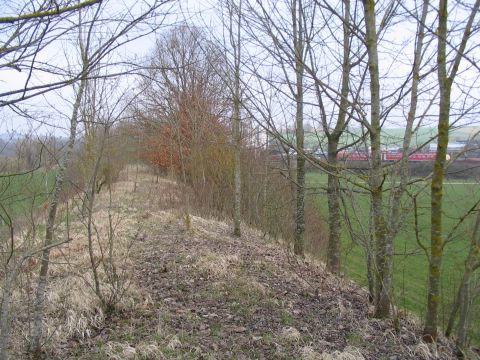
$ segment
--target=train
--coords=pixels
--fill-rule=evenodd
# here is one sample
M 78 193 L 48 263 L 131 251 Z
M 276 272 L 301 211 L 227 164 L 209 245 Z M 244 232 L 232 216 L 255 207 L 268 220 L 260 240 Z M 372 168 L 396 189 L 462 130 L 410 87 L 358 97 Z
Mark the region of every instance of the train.
M 464 161 L 475 162 L 480 162 L 480 143 L 470 144 L 462 142 L 454 142 L 448 144 L 447 151 L 446 160 Z M 409 149 L 408 163 L 426 163 L 435 161 L 437 144 L 433 143 L 419 149 Z M 371 158 L 371 152 L 367 150 L 350 149 L 352 148 L 337 152 L 337 159 L 341 161 L 356 162 L 368 162 Z M 402 149 L 398 148 L 382 149 L 381 156 L 383 162 L 399 162 L 402 158 L 403 154 Z M 327 154 L 321 149 L 317 148 L 315 149 L 305 149 L 305 153 L 323 160 L 327 160 Z M 272 158 L 282 159 L 286 154 L 284 149 L 273 148 L 269 150 Z M 296 158 L 296 153 L 294 149 L 289 149 L 288 154 L 292 159 Z
M 465 142 L 453 142 L 448 144 L 447 151 L 446 160 L 469 161 L 480 162 L 480 149 L 478 144 L 468 144 Z M 421 149 L 410 149 L 408 159 L 409 162 L 433 162 L 436 158 L 437 143 L 432 143 Z M 368 161 L 371 157 L 370 151 L 354 150 L 345 150 L 338 153 L 337 157 L 339 160 L 358 161 Z M 381 155 L 383 162 L 397 162 L 401 160 L 403 156 L 403 154 L 400 148 L 390 149 L 382 150 Z
M 337 157 L 339 160 L 354 161 L 367 161 L 371 158 L 371 154 L 366 151 L 342 151 L 338 153 Z M 430 162 L 436 160 L 436 152 L 412 152 L 408 157 L 408 162 Z M 382 160 L 388 162 L 394 162 L 402 160 L 402 152 L 385 150 L 381 152 Z M 450 160 L 451 156 L 449 153 L 445 159 Z

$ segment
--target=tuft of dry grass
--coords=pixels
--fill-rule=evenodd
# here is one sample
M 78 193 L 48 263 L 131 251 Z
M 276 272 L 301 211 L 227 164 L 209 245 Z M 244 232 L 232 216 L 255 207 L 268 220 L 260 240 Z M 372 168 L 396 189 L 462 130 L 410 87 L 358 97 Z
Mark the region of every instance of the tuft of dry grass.
M 201 253 L 197 258 L 196 262 L 193 266 L 197 267 L 199 272 L 208 276 L 212 276 L 218 278 L 224 278 L 233 275 L 232 268 L 239 264 L 240 260 L 238 255 L 232 254 L 231 255 L 214 253 L 209 251 Z
M 301 335 L 299 331 L 294 327 L 287 327 L 282 329 L 281 335 L 280 335 L 282 339 L 287 341 L 290 342 L 297 342 L 301 339 Z
M 414 356 L 417 358 L 425 360 L 435 359 L 439 358 L 434 353 L 434 352 L 429 344 L 422 342 L 420 342 L 414 347 L 413 352 Z

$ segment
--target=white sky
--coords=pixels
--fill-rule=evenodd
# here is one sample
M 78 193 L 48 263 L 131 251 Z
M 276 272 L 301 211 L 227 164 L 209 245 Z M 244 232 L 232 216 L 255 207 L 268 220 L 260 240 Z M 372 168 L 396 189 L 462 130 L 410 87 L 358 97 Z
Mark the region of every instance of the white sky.
M 58 135 L 62 134 L 62 128 L 66 128 L 73 91 L 67 87 L 43 97 L 38 97 L 31 101 L 22 103 L 22 107 L 31 112 L 33 119 L 27 121 L 14 115 L 7 108 L 0 108 L 0 133 L 14 130 L 25 132 L 32 128 L 39 129 L 42 133 L 54 132 Z M 414 44 L 411 40 L 415 27 L 413 23 L 404 19 L 393 24 L 386 33 L 379 45 L 381 68 L 381 72 L 389 78 L 382 80 L 382 95 L 385 95 L 403 81 L 410 68 Z M 164 29 L 168 30 L 169 26 L 182 21 L 209 29 L 215 36 L 221 36 L 222 30 L 216 17 L 215 0 L 203 1 L 180 1 L 180 9 L 167 19 Z M 243 71 L 245 80 L 249 86 L 246 92 L 258 93 L 261 88 L 279 125 L 292 125 L 294 110 L 291 96 L 279 94 L 278 91 L 268 90 L 265 82 L 259 82 L 250 76 L 248 66 Z M 455 107 L 472 106 L 471 114 L 461 122 L 468 123 L 478 119 L 478 112 L 475 107 L 480 99 L 478 85 L 479 72 L 475 69 L 469 69 L 459 75 L 458 81 L 462 88 L 456 87 L 452 99 L 454 104 L 452 112 L 454 118 L 458 112 Z M 75 59 L 75 48 L 70 41 L 63 40 L 43 50 L 37 59 L 50 64 L 56 64 L 64 70 L 67 66 L 66 58 Z M 147 57 L 155 42 L 154 34 L 128 44 L 115 53 L 114 58 L 138 60 Z M 318 44 L 320 64 L 328 67 L 319 73 L 321 78 L 330 82 L 334 88 L 339 88 L 339 72 L 331 69 L 332 61 L 328 52 L 322 44 Z M 24 84 L 28 74 L 6 69 L 0 67 L 0 91 L 15 88 Z M 401 106 L 397 106 L 389 118 L 388 127 L 399 127 L 403 125 L 409 98 Z M 263 75 L 270 73 L 280 82 L 285 81 L 285 74 L 276 67 L 273 71 L 266 60 L 261 63 L 255 64 Z M 107 2 L 111 12 L 118 12 L 138 3 L 134 0 L 117 0 Z M 306 120 L 318 127 L 318 108 L 306 105 Z M 472 39 L 471 45 L 477 49 L 468 55 L 478 60 L 478 50 L 479 36 Z M 41 83 L 48 81 L 53 76 L 42 74 L 40 76 L 34 75 L 31 81 Z M 248 44 L 243 53 L 259 56 L 258 48 Z M 433 90 L 423 95 L 424 102 L 418 108 L 425 109 L 425 104 L 436 94 Z M 435 83 L 436 73 L 432 73 L 422 84 Z M 429 125 L 435 125 L 436 106 L 432 106 L 430 112 L 433 116 Z M 131 87 L 133 82 L 131 78 L 125 77 L 122 87 Z M 316 102 L 312 91 L 306 94 L 306 101 Z M 364 87 L 363 101 L 368 101 L 368 82 Z M 462 18 L 463 13 L 459 12 L 452 12 L 454 18 Z M 13 1 L 3 0 L 4 5 L 17 4 Z M 463 62 L 463 70 L 471 67 L 467 62 Z M 42 125 L 42 121 L 47 121 L 50 126 Z M 292 73 L 290 68 L 287 72 L 292 79 Z M 282 84 L 282 89 L 286 92 L 286 86 Z M 332 109 L 332 102 L 326 106 Z M 435 17 L 432 9 L 431 17 Z M 284 19 L 289 19 L 288 13 Z M 333 0 L 331 5 L 337 4 Z

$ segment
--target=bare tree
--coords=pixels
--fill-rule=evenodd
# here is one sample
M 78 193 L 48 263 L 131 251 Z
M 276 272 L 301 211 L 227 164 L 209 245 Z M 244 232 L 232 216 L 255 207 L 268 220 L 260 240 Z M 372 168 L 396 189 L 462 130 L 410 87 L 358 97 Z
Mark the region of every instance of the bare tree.
M 306 46 L 309 36 L 313 36 L 311 29 L 306 29 L 306 6 L 302 1 L 294 0 L 279 3 L 277 8 L 273 3 L 258 4 L 258 7 L 251 4 L 246 4 L 244 27 L 246 32 L 252 39 L 278 67 L 279 74 L 271 73 L 272 77 L 268 79 L 263 75 L 256 64 L 247 67 L 262 81 L 266 81 L 279 95 L 288 99 L 288 103 L 279 106 L 292 105 L 295 132 L 294 141 L 287 140 L 288 134 L 281 134 L 267 112 L 263 114 L 264 129 L 268 129 L 277 140 L 285 143 L 288 157 L 290 157 L 290 149 L 294 149 L 295 155 L 295 164 L 293 177 L 291 178 L 294 204 L 294 223 L 293 227 L 294 247 L 294 254 L 304 257 L 305 207 L 305 165 L 304 142 L 304 85 Z M 255 105 L 256 111 L 259 111 L 259 107 Z M 259 96 L 265 98 L 264 94 Z M 251 110 L 247 110 L 252 115 Z
M 296 173 L 296 182 L 297 186 L 296 199 L 296 213 L 294 239 L 294 254 L 304 257 L 305 210 L 305 159 L 303 155 L 304 149 L 304 88 L 303 80 L 304 72 L 305 35 L 304 30 L 304 12 L 302 0 L 293 0 L 291 12 L 292 13 L 293 39 L 293 46 L 295 54 L 295 63 L 294 67 L 295 75 L 295 84 L 296 88 L 295 95 L 296 113 L 295 117 L 296 129 L 296 146 L 297 150 Z
M 371 101 L 369 132 L 371 156 L 372 160 L 369 181 L 369 185 L 371 193 L 372 213 L 374 228 L 376 248 L 376 265 L 377 269 L 375 309 L 375 316 L 381 318 L 390 316 L 390 304 L 392 272 L 391 254 L 393 245 L 386 242 L 387 230 L 383 207 L 383 176 L 381 152 L 381 135 L 380 88 L 379 65 L 377 45 L 378 38 L 376 24 L 375 1 L 369 0 L 365 0 L 364 5 L 366 36 L 365 40 L 368 54 L 368 65 L 370 77 L 370 103 Z
M 145 131 L 145 144 L 149 144 L 150 149 L 145 149 L 145 153 L 160 170 L 172 169 L 177 172 L 181 181 L 185 185 L 197 182 L 205 185 L 207 162 L 205 155 L 205 146 L 212 141 L 212 136 L 221 129 L 229 110 L 223 73 L 217 71 L 225 66 L 224 56 L 218 47 L 207 40 L 204 33 L 199 29 L 183 25 L 177 27 L 158 40 L 151 61 L 150 69 L 144 75 L 142 86 L 145 90 L 139 102 L 138 121 Z M 156 133 L 153 137 L 153 128 Z
M 48 199 L 48 215 L 40 269 L 34 304 L 33 321 L 30 343 L 30 350 L 35 357 L 40 357 L 43 343 L 43 317 L 45 298 L 47 288 L 50 250 L 55 241 L 54 234 L 54 229 L 60 196 L 64 187 L 66 169 L 72 155 L 76 139 L 79 113 L 87 82 L 93 68 L 110 53 L 119 46 L 151 32 L 163 22 L 158 22 L 153 29 L 150 28 L 133 35 L 133 30 L 156 14 L 157 10 L 163 5 L 170 2 L 155 2 L 135 16 L 128 11 L 127 15 L 123 14 L 119 26 L 104 39 L 98 39 L 95 30 L 106 25 L 102 20 L 102 12 L 103 8 L 101 4 L 92 9 L 92 13 L 79 18 L 80 22 L 78 39 L 81 62 L 80 81 L 75 92 L 75 98 L 70 119 L 70 131 L 66 149 L 57 169 L 54 189 Z M 107 67 L 102 69 L 106 72 L 103 76 L 113 76 L 108 73 Z M 132 32 L 131 39 L 125 36 Z
M 54 229 L 59 202 L 64 183 L 66 170 L 73 152 L 76 138 L 78 120 L 81 103 L 83 98 L 87 80 L 87 72 L 89 64 L 89 51 L 92 27 L 91 25 L 86 35 L 79 33 L 80 53 L 84 75 L 81 79 L 75 95 L 75 99 L 70 120 L 70 132 L 66 151 L 59 165 L 56 176 L 54 190 L 50 196 L 45 238 L 44 245 L 45 249 L 42 252 L 42 257 L 38 283 L 37 285 L 31 337 L 30 350 L 37 358 L 41 358 L 43 324 L 42 324 L 48 272 L 50 262 L 49 259 L 51 246 L 54 242 Z
M 123 92 L 118 93 L 120 82 L 116 79 L 111 80 L 103 78 L 88 80 L 86 88 L 85 99 L 81 114 L 81 118 L 84 131 L 84 140 L 81 166 L 85 173 L 85 181 L 82 203 L 82 221 L 86 229 L 93 284 L 86 280 L 100 301 L 104 310 L 108 313 L 114 310 L 116 304 L 121 300 L 128 283 L 127 279 L 121 277 L 117 272 L 119 259 L 114 259 L 115 235 L 115 227 L 112 215 L 112 195 L 111 186 L 122 166 L 122 161 L 112 159 L 114 136 L 119 134 L 115 131 L 115 127 L 125 116 L 126 111 L 135 97 L 130 100 L 125 99 L 129 95 Z M 96 197 L 106 182 L 108 188 L 109 196 L 109 224 L 106 234 L 102 234 L 98 229 L 94 217 L 94 209 Z M 102 282 L 99 272 L 101 269 L 105 275 L 106 281 Z
M 59 4 L 48 1 L 17 3 L 15 8 L 7 10 L 18 13 L 16 15 L 0 17 L 0 35 L 3 43 L 0 55 L 0 71 L 13 70 L 20 72 L 26 72 L 28 75 L 24 84 L 18 88 L 0 92 L 0 107 L 16 104 L 27 99 L 70 84 L 79 79 L 82 73 L 78 73 L 68 78 L 42 84 L 33 84 L 32 75 L 40 73 L 48 74 L 55 70 L 37 58 L 49 46 L 69 32 L 74 31 L 74 25 L 65 29 L 65 20 L 70 20 L 82 9 L 90 7 L 102 2 L 98 0 L 74 1 L 67 0 Z
M 476 1 L 470 9 L 462 34 L 461 41 L 454 53 L 453 61 L 449 64 L 447 53 L 449 14 L 448 0 L 440 0 L 438 11 L 438 25 L 437 72 L 440 95 L 438 122 L 438 132 L 436 157 L 431 184 L 431 231 L 430 238 L 431 244 L 429 262 L 429 282 L 427 308 L 424 331 L 424 339 L 431 342 L 437 340 L 438 312 L 440 300 L 440 278 L 444 244 L 443 231 L 443 186 L 446 163 L 447 150 L 449 139 L 451 100 L 452 87 L 461 63 L 465 55 L 467 44 L 472 35 L 472 27 L 480 6 L 480 1 Z M 451 66 L 448 71 L 447 65 Z
M 242 136 L 241 131 L 241 85 L 240 73 L 241 59 L 241 30 L 242 8 L 242 0 L 239 0 L 238 5 L 228 1 L 224 2 L 228 13 L 228 32 L 230 45 L 233 51 L 234 64 L 233 65 L 233 87 L 231 90 L 233 99 L 232 130 L 232 134 L 234 146 L 234 193 L 233 232 L 234 236 L 241 237 L 241 208 L 242 204 L 241 163 Z M 235 15 L 236 19 L 234 20 Z
M 471 323 L 472 312 L 471 305 L 472 300 L 474 299 L 472 285 L 474 273 L 480 268 L 480 259 L 479 255 L 480 243 L 480 213 L 477 208 L 477 213 L 473 229 L 471 235 L 469 252 L 465 261 L 465 266 L 463 275 L 457 294 L 457 296 L 453 305 L 446 330 L 446 335 L 450 336 L 458 312 L 459 314 L 459 321 L 457 335 L 457 346 L 460 353 L 464 353 L 466 349 L 467 345 L 469 324 Z
M 348 124 L 352 117 L 349 113 L 350 80 L 352 67 L 351 50 L 353 40 L 352 36 L 353 34 L 351 20 L 352 17 L 350 0 L 346 0 L 342 2 L 342 12 L 339 13 L 325 2 L 326 13 L 335 18 L 340 17 L 343 38 L 339 41 L 342 45 L 341 86 L 339 94 L 332 94 L 333 97 L 339 97 L 338 106 L 338 114 L 334 127 L 329 121 L 329 117 L 326 111 L 323 98 L 325 89 L 323 85 L 323 81 L 319 78 L 315 63 L 315 56 L 313 48 L 310 43 L 308 47 L 310 62 L 307 67 L 307 72 L 314 80 L 318 106 L 320 113 L 321 125 L 323 132 L 327 139 L 327 165 L 319 164 L 327 170 L 328 182 L 327 187 L 328 209 L 328 218 L 329 234 L 326 257 L 327 261 L 327 269 L 333 273 L 339 273 L 341 266 L 340 260 L 341 256 L 341 206 L 340 199 L 341 195 L 340 182 L 341 172 L 338 159 L 337 160 L 341 138 Z M 337 33 L 331 24 L 325 23 L 332 34 Z

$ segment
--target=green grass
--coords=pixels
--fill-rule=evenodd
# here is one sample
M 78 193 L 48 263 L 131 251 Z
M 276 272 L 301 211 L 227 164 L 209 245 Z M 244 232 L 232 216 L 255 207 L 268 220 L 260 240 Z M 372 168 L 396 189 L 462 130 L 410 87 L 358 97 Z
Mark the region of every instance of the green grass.
M 395 254 L 394 261 L 394 275 L 395 299 L 396 304 L 417 314 L 422 318 L 425 313 L 426 307 L 428 261 L 425 253 L 417 243 L 415 233 L 413 201 L 406 195 L 402 200 L 402 216 L 404 220 L 404 224 L 394 243 Z M 455 294 L 464 266 L 463 264 L 469 248 L 469 234 L 472 228 L 473 216 L 455 231 L 452 240 L 445 247 L 442 269 L 442 283 L 443 307 L 441 314 L 440 323 L 446 323 L 449 313 L 449 306 Z M 455 180 L 446 182 L 444 188 L 444 234 L 449 233 L 480 197 L 480 187 L 472 180 Z M 342 240 L 343 254 L 342 261 L 343 269 L 348 276 L 362 285 L 367 285 L 365 256 L 363 248 L 353 240 L 344 225 Z M 417 194 L 419 239 L 425 247 L 429 248 L 430 230 L 430 190 L 429 186 L 424 187 L 420 184 L 409 187 L 409 192 Z M 357 193 L 346 200 L 347 206 L 347 213 L 351 219 L 354 232 L 358 233 L 362 228 L 368 233 L 369 197 L 367 193 Z M 307 182 L 312 189 L 326 186 L 327 175 L 317 172 L 307 173 Z M 325 218 L 328 214 L 326 194 L 315 191 L 314 200 L 316 205 Z M 476 342 L 480 342 L 480 333 L 474 329 Z M 385 201 L 388 209 L 387 198 Z M 388 192 L 384 196 L 388 198 Z M 388 186 L 388 181 L 384 184 Z
M 30 173 L 14 176 L 0 178 L 0 214 L 4 217 L 10 216 L 13 220 L 19 217 L 28 216 L 32 210 L 35 211 L 46 202 L 48 193 L 53 190 L 55 172 L 51 171 L 47 171 L 40 169 Z M 3 219 L 0 223 L 4 225 Z

